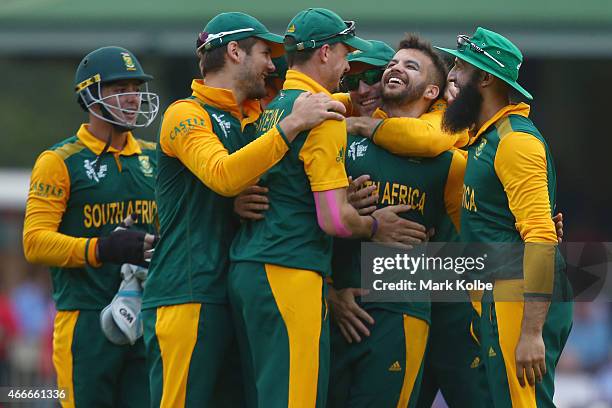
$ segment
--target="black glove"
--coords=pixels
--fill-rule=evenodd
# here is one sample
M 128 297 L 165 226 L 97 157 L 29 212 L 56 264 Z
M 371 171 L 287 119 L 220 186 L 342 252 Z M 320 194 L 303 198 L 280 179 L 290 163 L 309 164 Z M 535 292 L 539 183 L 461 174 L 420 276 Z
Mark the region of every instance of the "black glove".
M 135 231 L 127 229 L 113 231 L 110 235 L 103 237 L 99 237 L 97 246 L 99 262 L 108 263 L 122 264 L 126 263 L 143 266 L 148 266 L 144 259 L 144 241 L 146 233 L 141 231 Z

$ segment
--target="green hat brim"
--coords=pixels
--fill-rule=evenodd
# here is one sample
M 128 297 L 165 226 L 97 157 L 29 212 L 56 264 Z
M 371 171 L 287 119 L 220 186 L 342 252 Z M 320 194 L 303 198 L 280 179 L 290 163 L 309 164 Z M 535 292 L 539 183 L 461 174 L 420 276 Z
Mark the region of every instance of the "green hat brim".
M 354 50 L 367 51 L 368 51 L 372 48 L 371 44 L 367 41 L 355 36 L 351 36 L 339 41 L 350 47 Z
M 154 77 L 150 75 L 144 73 L 140 74 L 131 74 L 127 72 L 124 72 L 119 74 L 107 76 L 108 77 L 101 78 L 101 82 L 104 83 L 112 82 L 122 80 L 129 80 L 133 79 L 140 80 L 144 83 L 145 82 L 153 81 Z
M 285 50 L 283 44 L 285 39 L 281 36 L 273 33 L 265 33 L 261 34 L 258 34 L 254 36 L 265 41 L 270 45 L 272 52 L 270 57 L 275 58 L 281 56 L 285 54 Z
M 381 59 L 369 57 L 364 57 L 354 56 L 356 57 L 349 56 L 347 59 L 349 63 L 349 64 L 355 62 L 359 62 L 377 67 L 385 67 L 388 63 L 389 61 Z
M 500 79 L 508 84 L 518 91 L 529 100 L 533 100 L 533 96 L 525 89 L 515 81 L 509 78 L 503 76 L 495 72 L 490 68 L 481 62 L 473 58 L 469 55 L 454 49 L 449 49 L 435 46 L 435 48 L 452 55 Z

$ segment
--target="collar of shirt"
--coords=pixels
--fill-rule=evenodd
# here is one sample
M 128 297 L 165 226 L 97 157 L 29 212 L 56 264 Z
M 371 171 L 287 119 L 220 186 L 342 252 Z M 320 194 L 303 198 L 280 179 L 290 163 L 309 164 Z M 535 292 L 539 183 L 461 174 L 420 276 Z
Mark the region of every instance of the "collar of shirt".
M 498 121 L 510 115 L 518 115 L 528 117 L 530 112 L 530 106 L 527 104 L 522 102 L 517 104 L 511 104 L 506 106 L 501 109 L 487 121 L 483 125 L 475 135 L 471 130 L 469 133 L 470 138 L 469 141 L 468 146 L 471 145 L 484 133 L 493 125 Z
M 90 150 L 97 155 L 101 154 L 106 144 L 106 142 L 97 138 L 90 132 L 87 124 L 82 124 L 77 132 L 78 139 Z M 113 153 L 118 153 L 121 155 L 127 156 L 142 153 L 140 146 L 134 137 L 131 132 L 127 132 L 127 138 L 126 143 L 122 150 L 118 150 L 111 145 L 106 152 Z
M 326 94 L 331 97 L 333 95 L 320 84 L 313 79 L 307 75 L 301 72 L 294 70 L 288 70 L 286 75 L 286 79 L 283 85 L 283 89 L 294 89 L 306 91 L 313 93 L 313 94 L 322 92 Z
M 386 112 L 384 112 L 381 108 L 377 108 L 372 115 L 372 118 L 379 119 L 384 119 L 382 120 L 389 118 L 389 117 Z
M 245 100 L 240 107 L 237 103 L 235 97 L 232 91 L 227 89 L 208 86 L 200 79 L 193 79 L 191 87 L 193 92 L 192 95 L 200 100 L 204 103 L 229 113 L 241 122 L 241 128 L 244 129 L 246 125 L 254 122 L 258 119 L 262 112 L 259 100 L 249 99 Z

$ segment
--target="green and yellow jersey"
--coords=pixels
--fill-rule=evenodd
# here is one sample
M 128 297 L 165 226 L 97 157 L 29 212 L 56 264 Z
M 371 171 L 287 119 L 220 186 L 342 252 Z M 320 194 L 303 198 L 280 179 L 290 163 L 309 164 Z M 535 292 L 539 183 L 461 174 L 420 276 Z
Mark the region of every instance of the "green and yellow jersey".
M 390 205 L 407 204 L 413 208 L 403 216 L 428 228 L 434 227 L 437 232 L 433 240 L 444 242 L 455 240 L 459 221 L 461 188 L 465 166 L 465 156 L 457 151 L 448 151 L 434 158 L 404 157 L 397 156 L 378 146 L 369 139 L 349 134 L 347 143 L 346 166 L 347 174 L 355 178 L 368 173 L 372 178 L 366 185 L 376 184 L 377 207 L 382 208 Z M 333 266 L 333 284 L 336 289 L 352 287 L 361 287 L 361 240 L 335 239 Z M 403 303 L 363 303 L 365 309 L 384 309 L 409 314 L 429 322 L 429 304 L 421 302 L 407 302 Z M 388 116 L 379 108 L 372 117 L 384 119 Z
M 550 294 L 550 279 L 542 279 L 551 276 L 555 263 L 555 253 L 554 246 L 557 242 L 555 227 L 551 217 L 555 206 L 556 192 L 556 174 L 553 159 L 546 141 L 528 117 L 530 108 L 524 102 L 516 105 L 509 105 L 500 110 L 471 137 L 463 189 L 461 221 L 461 240 L 465 242 L 496 243 L 503 242 L 548 243 L 552 245 L 526 245 L 524 255 L 519 257 L 491 272 L 494 279 L 515 279 L 524 277 L 528 279 L 525 289 L 526 294 Z
M 98 237 L 109 234 L 130 214 L 137 214 L 138 218 L 133 228 L 155 233 L 157 221 L 157 207 L 154 198 L 154 183 L 157 164 L 155 144 L 137 139 L 128 133 L 126 146 L 120 151 L 111 146 L 105 154 L 98 156 L 103 152 L 105 144 L 90 133 L 87 125 L 82 125 L 76 135 L 62 141 L 40 155 L 33 168 L 24 224 L 23 242 L 26 258 L 32 262 L 45 264 L 51 266 L 54 301 L 58 310 L 100 310 L 109 304 L 118 289 L 121 280 L 119 264 L 100 264 L 95 255 Z
M 166 111 L 161 125 L 157 150 L 159 166 L 156 188 L 156 199 L 159 207 L 160 237 L 151 265 L 143 298 L 143 308 L 196 302 L 225 303 L 229 248 L 238 226 L 238 220 L 233 212 L 233 196 L 256 182 L 257 178 L 284 156 L 288 147 L 278 128 L 274 127 L 259 139 L 247 145 L 247 133 L 254 131 L 254 124 L 262 111 L 257 100 L 247 100 L 239 107 L 231 90 L 207 86 L 201 79 L 192 82 L 192 97 L 174 102 Z
M 232 246 L 230 255 L 232 262 L 248 261 L 279 265 L 284 267 L 317 271 L 325 276 L 329 274 L 332 248 L 332 239 L 323 232 L 318 224 L 313 192 L 317 192 L 347 187 L 348 183 L 344 165 L 344 159 L 346 147 L 346 126 L 344 121 L 327 120 L 309 131 L 301 132 L 292 143 L 287 155 L 264 175 L 258 184 L 269 188 L 268 196 L 270 204 L 263 220 L 246 222 L 242 226 Z M 328 91 L 308 76 L 295 70 L 289 70 L 283 89 L 262 114 L 257 126 L 257 134 L 262 135 L 291 113 L 295 99 L 303 92 L 308 91 L 314 93 L 323 92 L 330 95 Z

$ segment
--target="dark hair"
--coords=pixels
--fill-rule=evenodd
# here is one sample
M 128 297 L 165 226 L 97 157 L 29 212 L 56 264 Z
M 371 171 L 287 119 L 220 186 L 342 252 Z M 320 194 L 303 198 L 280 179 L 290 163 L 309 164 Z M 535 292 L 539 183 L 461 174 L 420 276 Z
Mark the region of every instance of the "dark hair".
M 445 91 L 448 72 L 448 67 L 439 53 L 434 50 L 430 43 L 414 33 L 410 33 L 405 35 L 404 39 L 399 42 L 398 50 L 405 49 L 413 49 L 421 51 L 429 57 L 432 63 L 434 70 L 428 75 L 431 82 L 439 87 L 439 97 L 443 96 Z
M 200 66 L 203 76 L 207 73 L 214 73 L 220 71 L 225 65 L 225 56 L 227 49 L 227 45 L 218 47 L 208 51 L 198 52 L 200 59 Z M 250 55 L 251 51 L 258 39 L 254 37 L 250 37 L 236 41 L 239 47 L 245 51 L 247 55 Z

